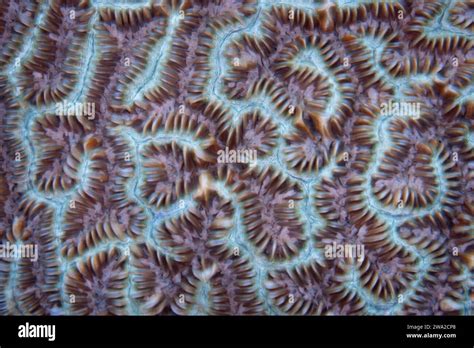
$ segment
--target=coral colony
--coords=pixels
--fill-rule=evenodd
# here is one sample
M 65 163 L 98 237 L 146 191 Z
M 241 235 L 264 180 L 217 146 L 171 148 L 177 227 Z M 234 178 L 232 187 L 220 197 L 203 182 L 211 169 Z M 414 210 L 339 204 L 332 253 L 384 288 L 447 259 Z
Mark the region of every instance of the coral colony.
M 0 314 L 12 315 L 473 315 L 474 303 L 474 1 L 379 1 L 161 0 L 144 1 L 68 0 L 0 0 Z

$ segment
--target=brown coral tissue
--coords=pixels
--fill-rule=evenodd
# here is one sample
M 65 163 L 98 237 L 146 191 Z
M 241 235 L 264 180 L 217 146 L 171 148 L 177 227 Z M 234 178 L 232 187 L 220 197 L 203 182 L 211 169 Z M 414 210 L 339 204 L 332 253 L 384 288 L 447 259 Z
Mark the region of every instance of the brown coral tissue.
M 53 0 L 0 0 L 0 315 L 191 315 L 351 315 L 415 315 L 466 316 L 474 314 L 474 1 L 373 1 L 145 0 L 141 1 Z

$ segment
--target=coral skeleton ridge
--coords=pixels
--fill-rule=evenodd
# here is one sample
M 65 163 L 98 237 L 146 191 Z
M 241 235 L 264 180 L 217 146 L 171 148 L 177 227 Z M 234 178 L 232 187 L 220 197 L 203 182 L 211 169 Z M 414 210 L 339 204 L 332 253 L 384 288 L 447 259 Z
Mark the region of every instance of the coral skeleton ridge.
M 0 0 L 0 315 L 474 315 L 474 1 L 374 1 L 164 0 L 138 1 L 78 0 Z

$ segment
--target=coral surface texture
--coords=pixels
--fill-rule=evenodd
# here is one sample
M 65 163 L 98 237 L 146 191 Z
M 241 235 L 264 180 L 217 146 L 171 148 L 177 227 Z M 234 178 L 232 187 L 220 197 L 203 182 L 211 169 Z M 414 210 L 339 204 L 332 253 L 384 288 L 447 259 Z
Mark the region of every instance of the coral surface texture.
M 345 1 L 285 0 L 0 0 L 0 315 L 472 315 L 474 311 L 474 0 Z

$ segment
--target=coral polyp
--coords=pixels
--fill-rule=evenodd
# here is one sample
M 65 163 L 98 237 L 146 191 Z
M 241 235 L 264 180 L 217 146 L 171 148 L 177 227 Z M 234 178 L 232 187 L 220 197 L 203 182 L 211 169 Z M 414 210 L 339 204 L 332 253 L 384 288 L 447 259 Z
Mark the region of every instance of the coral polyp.
M 474 3 L 470 1 L 323 1 L 191 0 L 109 1 L 85 0 L 3 0 L 0 4 L 0 315 L 472 315 L 474 310 Z
M 81 69 L 79 57 L 83 46 L 88 34 L 88 24 L 93 11 L 88 1 L 51 1 L 50 7 L 44 18 L 35 42 L 35 49 L 32 53 L 30 58 L 24 62 L 19 79 L 19 84 L 25 99 L 37 105 L 47 104 L 60 101 L 66 98 L 73 88 Z
M 134 297 L 141 304 L 141 309 L 145 314 L 152 315 L 171 313 L 180 314 L 186 314 L 188 309 L 190 309 L 195 295 L 197 280 L 193 275 L 190 268 L 184 263 L 174 260 L 168 256 L 165 256 L 148 245 L 143 244 L 134 246 L 132 264 L 134 268 L 133 276 L 133 280 L 136 285 L 136 290 Z

